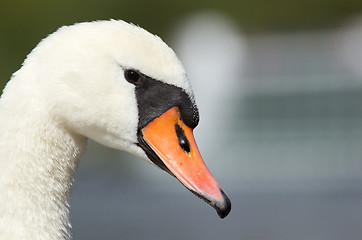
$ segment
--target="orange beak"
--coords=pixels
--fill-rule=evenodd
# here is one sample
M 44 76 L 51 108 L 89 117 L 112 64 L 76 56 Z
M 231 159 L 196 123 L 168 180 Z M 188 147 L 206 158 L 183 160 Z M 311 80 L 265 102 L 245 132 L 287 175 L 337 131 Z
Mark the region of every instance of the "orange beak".
M 154 163 L 177 178 L 185 187 L 215 208 L 219 216 L 223 218 L 227 216 L 231 209 L 231 202 L 206 166 L 197 147 L 193 134 L 193 130 L 184 124 L 180 117 L 179 108 L 173 107 L 146 125 L 141 131 L 141 145 Z

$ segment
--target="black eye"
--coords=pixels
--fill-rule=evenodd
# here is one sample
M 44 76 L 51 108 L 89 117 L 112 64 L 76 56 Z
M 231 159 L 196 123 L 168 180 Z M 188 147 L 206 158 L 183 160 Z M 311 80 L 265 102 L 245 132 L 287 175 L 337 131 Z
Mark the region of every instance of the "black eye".
M 137 71 L 133 70 L 125 70 L 124 75 L 125 75 L 125 79 L 129 82 L 133 84 L 137 84 L 140 83 L 141 77 L 141 76 Z

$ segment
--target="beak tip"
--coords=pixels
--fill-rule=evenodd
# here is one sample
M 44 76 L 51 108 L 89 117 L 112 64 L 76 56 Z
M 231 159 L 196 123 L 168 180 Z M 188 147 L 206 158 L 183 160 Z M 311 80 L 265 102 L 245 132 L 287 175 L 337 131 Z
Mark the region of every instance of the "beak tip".
M 231 209 L 231 202 L 227 195 L 225 193 L 221 188 L 220 190 L 223 197 L 223 202 L 215 204 L 215 208 L 217 212 L 217 213 L 222 220 L 224 218 L 230 213 Z

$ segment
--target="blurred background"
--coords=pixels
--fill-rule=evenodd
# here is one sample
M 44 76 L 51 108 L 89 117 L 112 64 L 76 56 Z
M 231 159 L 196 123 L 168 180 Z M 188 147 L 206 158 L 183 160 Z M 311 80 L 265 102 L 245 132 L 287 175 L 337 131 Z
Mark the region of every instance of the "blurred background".
M 0 5 L 0 88 L 2 89 L 26 56 L 40 40 L 63 25 L 100 19 L 122 19 L 137 24 L 162 37 L 176 52 L 183 62 L 194 89 L 201 116 L 200 124 L 195 130 L 196 140 L 206 163 L 229 195 L 233 205 L 231 214 L 224 220 L 219 219 L 212 208 L 193 196 L 174 179 L 158 169 L 126 153 L 106 148 L 90 141 L 77 173 L 70 202 L 73 239 L 188 239 L 309 240 L 362 240 L 362 1 L 358 0 L 285 0 L 263 1 L 248 0 L 200 1 L 191 0 L 177 1 L 118 0 L 58 1 L 35 0 L 31 1 L 3 1 Z

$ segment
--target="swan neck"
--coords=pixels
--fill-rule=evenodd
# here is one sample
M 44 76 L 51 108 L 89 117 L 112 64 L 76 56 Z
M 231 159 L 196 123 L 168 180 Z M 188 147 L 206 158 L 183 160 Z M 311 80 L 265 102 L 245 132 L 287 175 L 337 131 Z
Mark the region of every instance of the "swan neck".
M 45 114 L 22 112 L 21 116 L 6 111 L 0 106 L 0 222 L 0 239 L 69 239 L 69 208 L 68 201 L 73 181 L 74 173 L 77 167 L 79 157 L 86 144 L 86 138 L 68 131 L 65 127 L 51 119 Z

